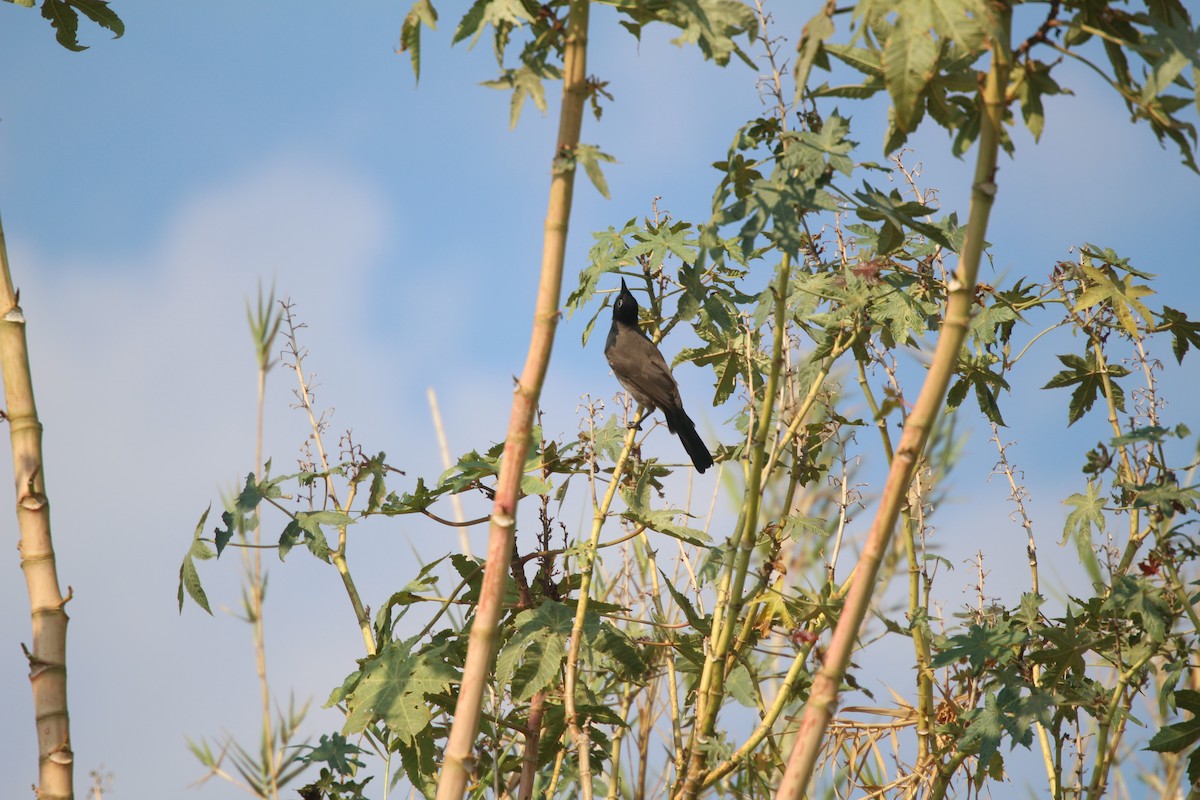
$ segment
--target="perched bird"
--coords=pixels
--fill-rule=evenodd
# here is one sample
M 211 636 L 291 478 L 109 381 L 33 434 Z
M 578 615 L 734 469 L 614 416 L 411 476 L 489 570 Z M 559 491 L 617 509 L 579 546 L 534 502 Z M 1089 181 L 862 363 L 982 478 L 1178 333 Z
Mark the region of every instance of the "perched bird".
M 685 413 L 677 385 L 663 356 L 638 323 L 638 304 L 622 278 L 620 292 L 613 306 L 612 323 L 605 347 L 605 356 L 617 379 L 636 401 L 646 407 L 646 415 L 661 408 L 671 433 L 676 433 L 698 472 L 702 473 L 713 464 L 712 457 L 696 430 L 694 423 Z

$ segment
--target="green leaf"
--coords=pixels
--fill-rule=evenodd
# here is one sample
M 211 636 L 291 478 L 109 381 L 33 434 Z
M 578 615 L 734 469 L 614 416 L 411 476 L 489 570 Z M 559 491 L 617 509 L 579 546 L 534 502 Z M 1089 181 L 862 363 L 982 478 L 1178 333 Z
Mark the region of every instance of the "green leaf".
M 1114 406 L 1122 412 L 1125 406 L 1124 393 L 1115 379 L 1130 374 L 1128 369 L 1118 365 L 1108 364 L 1102 369 L 1097 362 L 1094 350 L 1088 350 L 1085 357 L 1069 354 L 1057 356 L 1061 363 L 1068 368 L 1054 375 L 1042 389 L 1061 388 L 1074 385 L 1077 389 L 1072 393 L 1068 414 L 1068 425 L 1073 424 L 1092 408 L 1097 398 L 1104 393 L 1104 375 L 1107 374 L 1113 394 L 1112 399 Z
M 1059 544 L 1066 544 L 1068 539 L 1074 540 L 1080 560 L 1093 583 L 1101 583 L 1100 568 L 1092 547 L 1091 531 L 1093 526 L 1102 537 L 1105 531 L 1104 500 L 1099 496 L 1097 484 L 1089 480 L 1085 494 L 1076 493 L 1063 500 L 1064 504 L 1073 508 L 1066 521 L 1063 537 Z
M 201 538 L 207 517 L 211 510 L 211 504 L 202 515 L 194 531 L 192 543 L 181 565 L 178 592 L 178 601 L 180 613 L 182 610 L 185 590 L 189 597 L 199 606 L 211 615 L 211 609 L 194 563 L 196 559 L 207 560 L 214 557 L 213 552 Z
M 367 765 L 356 756 L 366 754 L 366 751 L 347 741 L 343 735 L 335 732 L 331 735 L 322 734 L 317 746 L 303 744 L 297 746 L 306 752 L 299 757 L 302 761 L 309 764 L 316 763 L 326 764 L 339 775 L 352 775 L 356 768 L 362 768 Z
M 1081 257 L 1080 268 L 1087 280 L 1087 287 L 1076 300 L 1075 309 L 1081 311 L 1100 304 L 1112 309 L 1124 330 L 1133 338 L 1139 335 L 1138 326 L 1130 310 L 1136 311 L 1149 325 L 1153 325 L 1152 314 L 1139 298 L 1155 293 L 1149 286 L 1132 284 L 1133 274 L 1127 274 L 1118 279 L 1111 268 L 1102 270 L 1092 265 L 1088 254 L 1085 250 Z
M 420 73 L 421 37 L 421 27 L 424 26 L 435 31 L 438 15 L 430 0 L 416 0 L 404 19 L 401 30 L 399 52 L 409 52 L 415 80 L 419 82 Z
M 124 34 L 124 25 L 120 18 L 108 7 L 106 0 L 43 0 L 41 11 L 42 16 L 49 21 L 56 32 L 56 39 L 60 45 L 72 51 L 79 52 L 88 48 L 79 44 L 77 36 L 79 23 L 78 14 L 81 13 L 100 26 L 113 32 L 116 39 Z
M 566 605 L 547 600 L 536 608 L 523 611 L 514 619 L 514 632 L 498 655 L 496 665 L 496 680 L 503 686 L 509 685 L 514 702 L 523 702 L 548 686 L 559 674 L 565 658 L 575 615 Z
M 931 20 L 920 2 L 903 5 L 898 22 L 884 45 L 882 59 L 884 81 L 890 95 L 897 127 L 908 134 L 914 131 L 924 114 L 923 92 L 933 77 L 940 51 L 930 32 Z
M 1044 111 L 1042 100 L 1044 96 L 1064 94 L 1071 94 L 1070 90 L 1065 90 L 1050 76 L 1050 67 L 1041 61 L 1031 60 L 1015 67 L 1013 71 L 1012 80 L 1016 87 L 1016 96 L 1020 104 L 1023 119 L 1035 141 L 1039 141 L 1044 128 Z
M 945 247 L 951 247 L 951 243 L 944 232 L 939 226 L 917 219 L 917 215 L 931 215 L 935 210 L 914 201 L 907 201 L 902 198 L 898 190 L 894 189 L 886 195 L 864 182 L 863 189 L 853 193 L 860 204 L 856 209 L 856 214 L 866 222 L 885 221 L 895 227 L 898 232 L 907 229 L 912 230 Z M 889 251 L 880 250 L 881 254 Z
M 1191 322 L 1184 312 L 1178 311 L 1165 305 L 1161 313 L 1162 323 L 1157 330 L 1169 330 L 1173 339 L 1172 350 L 1179 364 L 1190 347 L 1194 346 L 1200 349 L 1200 323 Z
M 648 664 L 641 651 L 631 638 L 625 632 L 605 621 L 588 628 L 589 653 L 592 657 L 602 656 L 620 668 L 626 678 L 635 683 L 644 683 L 647 679 Z
M 622 516 L 649 529 L 662 533 L 693 545 L 704 546 L 711 542 L 711 538 L 702 530 L 681 525 L 674 521 L 681 516 L 686 518 L 692 516 L 678 509 L 650 509 L 649 504 L 650 475 L 648 469 L 640 474 L 634 487 L 630 489 L 621 489 L 620 494 L 627 507 L 627 511 Z
M 519 69 L 507 69 L 496 79 L 482 82 L 485 87 L 512 91 L 510 105 L 510 129 L 516 128 L 526 97 L 531 98 L 538 110 L 544 113 L 547 108 L 543 81 L 549 79 L 556 80 L 561 77 L 560 69 L 551 65 L 541 65 L 525 64 Z M 555 161 L 561 165 L 562 157 Z
M 611 163 L 616 163 L 616 159 L 609 155 L 602 152 L 594 145 L 580 144 L 576 148 L 576 157 L 577 163 L 582 164 L 587 175 L 598 192 L 606 199 L 611 199 L 607 183 L 600 166 L 600 162 Z
M 683 613 L 692 629 L 705 637 L 711 634 L 711 618 L 700 616 L 689 598 L 674 587 L 666 573 L 660 569 L 660 574 L 669 593 L 678 607 Z
M 41 12 L 43 17 L 49 20 L 55 31 L 56 39 L 60 45 L 71 51 L 80 52 L 88 48 L 78 43 L 77 33 L 79 20 L 77 12 L 67 0 L 43 0 Z
M 1200 741 L 1200 717 L 1192 716 L 1194 718 L 1163 727 L 1152 738 L 1145 749 L 1156 752 L 1178 753 Z M 1200 693 L 1185 689 L 1176 691 L 1174 695 L 1177 707 L 1188 711 L 1194 715 L 1200 714 Z
M 736 42 L 736 38 L 743 35 L 752 43 L 758 38 L 757 18 L 753 9 L 739 0 L 693 0 L 647 3 L 642 0 L 626 0 L 611 3 L 631 21 L 620 23 L 636 37 L 640 38 L 640 29 L 652 22 L 661 22 L 680 29 L 680 35 L 671 42 L 677 45 L 696 44 L 705 57 L 724 67 L 734 55 L 753 68 L 755 64 Z
M 440 769 L 439 758 L 441 753 L 434 736 L 419 736 L 409 743 L 399 739 L 394 743 L 401 756 L 401 761 L 405 774 L 416 789 L 426 798 L 435 797 L 437 790 L 437 778 Z M 345 795 L 351 799 L 365 796 L 360 791 Z
M 884 72 L 881 61 L 881 54 L 878 50 L 831 43 L 827 43 L 823 49 L 836 58 L 859 72 L 869 77 L 881 79 L 879 88 L 884 88 L 882 82 Z
M 995 25 L 984 0 L 923 0 L 922 4 L 926 6 L 925 13 L 930 23 L 940 37 L 950 41 L 963 50 L 973 52 L 982 49 L 985 39 L 989 34 L 996 35 Z M 905 10 L 920 3 L 905 2 Z
M 1145 579 L 1123 574 L 1115 579 L 1109 595 L 1101 607 L 1108 615 L 1131 620 L 1134 630 L 1141 631 L 1146 638 L 1157 645 L 1165 641 L 1169 629 L 1174 620 L 1174 615 L 1164 598 L 1162 589 Z
M 974 387 L 979 408 L 990 421 L 1000 426 L 1005 426 L 997 401 L 997 391 L 1011 389 L 1002 374 L 994 372 L 989 368 L 999 362 L 1000 357 L 989 354 L 974 357 L 964 354 L 960 359 L 958 367 L 958 380 L 950 389 L 947 396 L 947 408 L 952 410 L 958 407 L 964 398 L 968 388 Z
M 124 23 L 119 17 L 109 6 L 108 0 L 64 0 L 99 26 L 112 32 L 115 38 L 120 38 L 125 32 Z
M 997 753 L 1000 744 L 1007 736 L 1013 745 L 1020 744 L 1028 749 L 1033 741 L 1035 721 L 1047 726 L 1051 723 L 1051 711 L 1056 705 L 1053 696 L 1039 691 L 1023 697 L 1018 689 L 1006 686 L 999 693 L 987 692 L 984 699 L 984 709 L 972 709 L 963 716 L 968 726 L 959 740 L 959 746 L 964 752 L 977 752 L 981 763 L 988 763 Z
M 796 105 L 800 105 L 800 99 L 807 86 L 808 78 L 812 67 L 821 57 L 823 61 L 822 45 L 834 32 L 833 14 L 834 6 L 830 3 L 823 3 L 820 10 L 807 22 L 802 31 L 793 77 L 796 88 Z M 824 67 L 828 69 L 827 62 Z
M 348 712 L 342 733 L 349 735 L 361 732 L 376 721 L 381 721 L 403 741 L 410 743 L 425 732 L 432 718 L 429 696 L 445 693 L 458 676 L 451 663 L 459 659 L 459 654 L 449 652 L 454 644 L 436 641 L 419 651 L 412 651 L 413 640 L 387 643 L 376 655 L 363 660 L 361 669 L 346 680 L 341 691 Z
M 505 25 L 518 25 L 524 22 L 533 22 L 533 18 L 521 0 L 477 0 L 470 9 L 465 13 L 458 26 L 452 39 L 452 45 L 471 37 L 470 47 L 474 46 L 485 27 L 490 26 L 498 28 Z
M 1028 632 L 1008 619 L 1002 619 L 990 625 L 972 624 L 965 633 L 945 638 L 930 664 L 935 670 L 960 660 L 966 660 L 973 672 L 980 673 L 986 668 L 1008 664 L 1015 659 L 1017 648 L 1025 644 L 1030 636 Z
M 1145 749 L 1157 752 L 1178 753 L 1200 741 L 1200 718 L 1193 718 L 1183 722 L 1172 724 L 1161 729 L 1153 736 Z

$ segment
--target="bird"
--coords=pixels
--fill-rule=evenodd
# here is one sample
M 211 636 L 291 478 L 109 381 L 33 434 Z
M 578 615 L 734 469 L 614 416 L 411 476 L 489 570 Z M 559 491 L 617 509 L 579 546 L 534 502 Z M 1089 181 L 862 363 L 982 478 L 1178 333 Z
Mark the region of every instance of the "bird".
M 620 291 L 613 306 L 612 322 L 604 350 L 605 356 L 618 381 L 646 411 L 646 415 L 661 408 L 669 430 L 678 436 L 697 471 L 701 473 L 713 465 L 712 456 L 696 430 L 694 423 L 685 412 L 677 384 L 662 354 L 638 324 L 638 304 L 622 278 Z

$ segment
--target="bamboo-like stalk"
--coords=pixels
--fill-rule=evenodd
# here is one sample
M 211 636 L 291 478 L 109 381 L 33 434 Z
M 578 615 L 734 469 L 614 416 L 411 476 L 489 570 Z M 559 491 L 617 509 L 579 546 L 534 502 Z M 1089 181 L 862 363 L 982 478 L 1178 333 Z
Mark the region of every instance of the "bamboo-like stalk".
M 32 623 L 32 648 L 25 651 L 29 662 L 38 742 L 38 797 L 48 800 L 70 800 L 73 796 L 73 752 L 71 747 L 67 695 L 66 639 L 68 617 L 58 581 L 51 534 L 49 501 L 46 492 L 42 446 L 42 427 L 36 409 L 26 337 L 25 322 L 13 284 L 2 225 L 0 223 L 0 372 L 3 378 L 6 407 L 12 445 L 20 559 L 29 592 Z
M 981 120 L 980 135 L 966 234 L 956 274 L 950 279 L 945 318 L 931 366 L 902 435 L 881 496 L 879 509 L 872 523 L 848 597 L 831 640 L 822 668 L 816 673 L 792 751 L 776 797 L 780 800 L 800 800 L 809 784 L 849 660 L 876 585 L 876 576 L 892 535 L 915 470 L 920 461 L 945 396 L 968 330 L 975 286 L 990 213 L 995 200 L 997 164 L 1012 56 L 1010 38 L 1012 9 L 1005 1 L 993 4 L 999 38 L 988 43 L 992 61 L 981 88 L 980 105 Z
M 478 732 L 482 703 L 498 641 L 497 635 L 513 547 L 520 480 L 531 442 L 534 417 L 548 367 L 558 321 L 563 266 L 576 170 L 572 158 L 578 145 L 587 92 L 586 59 L 589 12 L 588 0 L 572 0 L 564 45 L 563 91 L 558 138 L 545 228 L 540 280 L 527 360 L 514 394 L 508 432 L 491 517 L 487 558 L 478 606 L 471 630 L 464 671 L 438 785 L 437 800 L 456 800 L 464 795 L 473 766 L 474 743 Z

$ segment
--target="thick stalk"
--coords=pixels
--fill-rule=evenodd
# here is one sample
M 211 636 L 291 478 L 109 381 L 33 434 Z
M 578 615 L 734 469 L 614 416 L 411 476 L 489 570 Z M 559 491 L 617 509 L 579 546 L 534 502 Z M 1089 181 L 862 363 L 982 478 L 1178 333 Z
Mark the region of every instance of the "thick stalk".
M 32 623 L 32 648 L 25 651 L 29 662 L 38 742 L 39 782 L 36 795 L 44 800 L 73 799 L 73 752 L 71 748 L 67 700 L 66 637 L 68 618 L 58 582 L 43 467 L 42 428 L 35 406 L 24 320 L 13 285 L 2 226 L 0 224 L 0 361 L 12 444 L 20 559 L 29 592 Z
M 968 330 L 975 287 L 989 217 L 996 193 L 996 172 L 1011 61 L 1011 8 L 1004 2 L 993 6 L 1001 39 L 990 43 L 991 64 L 980 93 L 981 131 L 966 234 L 956 274 L 949 281 L 945 319 L 929 372 L 902 435 L 844 607 L 838 621 L 821 669 L 816 673 L 790 758 L 776 796 L 780 800 L 800 800 L 809 784 L 851 654 L 876 585 L 876 578 L 912 480 L 943 402 Z
M 497 635 L 513 547 L 520 480 L 532 438 L 531 434 L 537 405 L 548 368 L 558 319 L 563 265 L 576 171 L 572 157 L 577 150 L 587 92 L 586 58 L 589 6 L 588 0 L 572 0 L 564 46 L 563 97 L 545 230 L 539 287 L 527 360 L 515 392 L 491 518 L 487 558 L 477 611 L 473 621 L 463 675 L 437 793 L 437 800 L 456 800 L 463 797 L 474 766 L 474 744 L 478 732 L 482 705 L 497 645 Z

